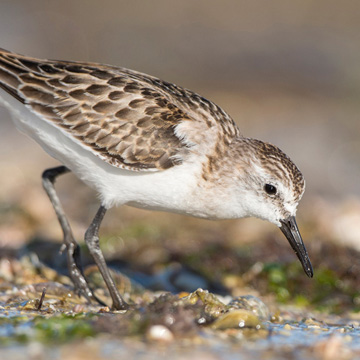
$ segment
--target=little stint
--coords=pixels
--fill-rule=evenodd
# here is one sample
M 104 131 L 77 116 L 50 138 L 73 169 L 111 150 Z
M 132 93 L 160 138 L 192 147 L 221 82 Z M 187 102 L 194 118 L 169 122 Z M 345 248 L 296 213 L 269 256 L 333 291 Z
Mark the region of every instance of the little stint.
M 41 145 L 45 151 L 60 162 L 62 166 L 46 170 L 43 174 L 43 185 L 51 201 L 63 231 L 70 276 L 77 292 L 89 300 L 96 299 L 83 276 L 79 259 L 79 248 L 54 188 L 54 183 L 57 176 L 71 171 L 99 194 L 101 204 L 85 235 L 85 241 L 106 283 L 113 301 L 113 309 L 127 309 L 128 305 L 119 293 L 108 269 L 99 245 L 99 228 L 106 211 L 113 206 L 128 205 L 141 208 L 179 213 L 207 219 L 232 219 L 252 216 L 272 222 L 281 229 L 298 257 L 307 275 L 312 278 L 313 273 L 310 261 L 295 220 L 296 209 L 305 189 L 303 175 L 289 157 L 274 145 L 243 136 L 230 116 L 214 103 L 191 91 L 148 75 L 123 68 L 100 64 L 36 59 L 16 54 L 0 49 L 0 103 L 9 109 L 18 128 Z

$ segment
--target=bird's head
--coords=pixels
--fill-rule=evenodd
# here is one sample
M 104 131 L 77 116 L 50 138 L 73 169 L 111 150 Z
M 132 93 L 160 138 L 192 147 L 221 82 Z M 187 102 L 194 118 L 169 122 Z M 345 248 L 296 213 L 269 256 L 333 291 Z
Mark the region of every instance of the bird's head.
M 246 163 L 242 167 L 242 182 L 244 185 L 246 213 L 250 216 L 254 216 L 271 222 L 278 226 L 286 237 L 299 259 L 306 273 L 309 277 L 313 277 L 313 270 L 305 247 L 296 223 L 295 217 L 298 204 L 305 190 L 305 179 L 300 171 L 287 155 L 275 146 L 255 139 L 247 139 L 243 138 L 241 148 L 244 153 L 241 156 Z

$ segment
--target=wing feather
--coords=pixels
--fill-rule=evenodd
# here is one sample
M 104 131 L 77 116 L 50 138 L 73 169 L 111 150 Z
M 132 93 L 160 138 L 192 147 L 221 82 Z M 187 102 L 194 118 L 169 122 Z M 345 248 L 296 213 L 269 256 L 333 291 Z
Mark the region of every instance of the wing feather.
M 181 163 L 193 148 L 200 145 L 192 134 L 191 123 L 196 122 L 196 133 L 201 129 L 205 138 L 207 130 L 215 126 L 222 135 L 229 137 L 238 136 L 238 129 L 230 117 L 220 108 L 211 102 L 190 91 L 141 73 L 125 69 L 105 65 L 59 61 L 41 60 L 30 58 L 0 50 L 0 86 L 28 107 L 40 117 L 67 132 L 84 146 L 108 163 L 114 166 L 134 170 L 162 170 Z M 185 134 L 177 130 L 178 125 L 188 123 Z

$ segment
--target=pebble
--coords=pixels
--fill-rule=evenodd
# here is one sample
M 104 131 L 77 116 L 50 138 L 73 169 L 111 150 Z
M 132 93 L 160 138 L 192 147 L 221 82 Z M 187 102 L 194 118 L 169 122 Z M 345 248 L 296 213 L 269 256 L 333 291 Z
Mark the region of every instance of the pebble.
M 211 327 L 217 330 L 234 329 L 245 328 L 250 328 L 261 329 L 261 322 L 258 317 L 248 310 L 243 309 L 234 310 L 229 312 L 222 315 L 213 323 Z
M 265 303 L 257 297 L 256 297 L 252 295 L 247 295 L 243 296 L 239 296 L 233 299 L 228 305 L 230 307 L 234 309 L 245 309 L 250 311 L 256 316 L 263 321 L 269 320 L 270 316 L 270 312 L 269 309 Z
M 169 342 L 173 341 L 174 340 L 174 336 L 172 332 L 166 327 L 162 325 L 152 325 L 148 330 L 146 336 L 148 340 L 156 341 Z

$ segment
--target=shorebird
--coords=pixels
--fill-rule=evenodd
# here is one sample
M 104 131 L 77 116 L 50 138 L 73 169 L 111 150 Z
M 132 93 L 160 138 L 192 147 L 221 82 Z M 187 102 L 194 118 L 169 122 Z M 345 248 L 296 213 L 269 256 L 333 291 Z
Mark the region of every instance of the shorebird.
M 128 205 L 141 208 L 179 213 L 207 219 L 232 219 L 252 216 L 269 221 L 280 228 L 298 257 L 307 275 L 313 277 L 312 266 L 295 220 L 296 209 L 305 189 L 305 182 L 302 174 L 289 157 L 276 146 L 255 139 L 244 137 L 231 117 L 216 104 L 191 91 L 149 75 L 123 68 L 100 64 L 36 59 L 0 49 L 0 103 L 8 108 L 18 129 L 37 141 L 46 152 L 63 164 L 45 171 L 42 176 L 43 185 L 51 201 L 63 232 L 70 276 L 78 294 L 85 296 L 89 301 L 96 299 L 82 272 L 79 257 L 79 248 L 54 188 L 55 179 L 60 175 L 71 171 L 98 193 L 101 204 L 85 235 L 85 241 L 105 281 L 111 296 L 113 309 L 127 309 L 128 305 L 119 293 L 108 269 L 99 245 L 99 228 L 106 211 L 113 206 Z

